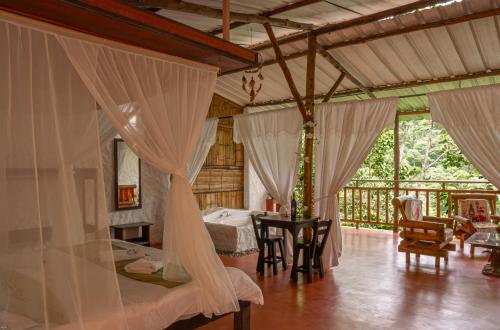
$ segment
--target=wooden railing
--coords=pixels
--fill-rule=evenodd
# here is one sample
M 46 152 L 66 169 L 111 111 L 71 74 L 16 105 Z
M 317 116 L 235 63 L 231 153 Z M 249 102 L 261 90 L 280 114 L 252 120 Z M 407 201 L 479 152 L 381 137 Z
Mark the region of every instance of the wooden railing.
M 453 216 L 452 193 L 488 193 L 499 195 L 500 191 L 487 181 L 482 181 L 416 180 L 354 180 L 337 195 L 341 221 L 353 223 L 358 227 L 362 224 L 367 225 L 381 225 L 397 229 L 397 221 L 394 227 L 394 219 L 398 219 L 398 215 L 391 202 L 395 195 L 413 195 L 423 201 L 423 214 L 427 216 L 449 217 Z M 495 204 L 496 212 L 500 213 L 499 204 Z

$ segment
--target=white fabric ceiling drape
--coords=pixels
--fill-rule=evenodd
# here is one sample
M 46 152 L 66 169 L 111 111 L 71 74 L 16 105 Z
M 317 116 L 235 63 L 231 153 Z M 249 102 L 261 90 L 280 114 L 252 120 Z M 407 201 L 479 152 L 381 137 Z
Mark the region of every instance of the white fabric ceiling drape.
M 235 143 L 243 143 L 244 149 L 257 175 L 270 195 L 281 205 L 288 205 L 298 178 L 297 167 L 299 160 L 303 119 L 297 107 L 283 110 L 238 115 L 234 117 L 233 139 Z M 288 258 L 292 257 L 292 239 L 288 232 L 287 246 Z
M 5 20 L 0 18 L 0 70 L 3 81 L 0 87 L 0 138 L 3 147 L 0 158 L 0 324 L 10 329 L 30 328 L 36 325 L 46 329 L 64 326 L 73 329 L 125 329 L 126 325 L 114 266 L 105 204 L 95 102 L 57 41 L 53 35 Z
M 500 85 L 493 85 L 432 93 L 428 94 L 432 119 L 443 126 L 470 162 L 493 184 L 500 190 Z
M 321 218 L 334 220 L 323 256 L 325 265 L 332 267 L 338 265 L 342 250 L 342 241 L 340 225 L 338 217 L 338 207 L 336 195 L 351 179 L 368 154 L 380 133 L 386 127 L 394 123 L 398 98 L 336 103 L 326 103 L 317 106 L 315 117 L 316 125 L 315 135 L 318 141 L 315 163 L 315 194 L 316 204 L 315 209 Z
M 201 134 L 195 149 L 188 163 L 187 172 L 189 183 L 193 185 L 204 163 L 209 152 L 211 147 L 215 144 L 216 140 L 217 130 L 219 119 L 217 118 L 211 118 L 206 120 Z
M 297 168 L 302 128 L 302 117 L 297 107 L 283 110 L 238 115 L 234 117 L 233 139 L 235 143 L 243 143 L 244 149 L 260 180 L 271 196 L 280 204 L 287 205 L 291 197 L 297 181 Z
M 239 308 L 235 292 L 228 275 L 215 251 L 212 241 L 202 220 L 196 200 L 189 184 L 186 171 L 188 161 L 194 150 L 199 139 L 212 97 L 218 69 L 202 65 L 194 66 L 172 60 L 154 58 L 108 47 L 100 44 L 59 36 L 59 40 L 86 85 L 99 104 L 108 115 L 115 128 L 131 149 L 143 160 L 163 172 L 172 174 L 172 180 L 166 196 L 166 212 L 163 243 L 164 255 L 164 277 L 174 280 L 184 276 L 180 270 L 185 270 L 196 284 L 202 289 L 203 311 L 206 315 L 230 312 Z M 136 117 L 135 124 L 131 124 L 120 106 L 127 105 L 133 108 Z

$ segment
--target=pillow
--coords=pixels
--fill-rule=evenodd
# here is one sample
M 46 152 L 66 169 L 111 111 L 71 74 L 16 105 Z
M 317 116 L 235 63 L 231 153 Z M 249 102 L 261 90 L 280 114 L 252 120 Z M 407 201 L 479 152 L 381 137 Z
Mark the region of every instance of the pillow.
M 405 213 L 408 219 L 409 220 L 423 221 L 422 208 L 422 201 L 415 198 L 408 198 L 405 202 Z
M 490 222 L 490 215 L 489 204 L 487 200 L 481 199 L 465 199 L 459 201 L 460 209 L 460 216 L 461 216 L 470 220 L 473 222 Z

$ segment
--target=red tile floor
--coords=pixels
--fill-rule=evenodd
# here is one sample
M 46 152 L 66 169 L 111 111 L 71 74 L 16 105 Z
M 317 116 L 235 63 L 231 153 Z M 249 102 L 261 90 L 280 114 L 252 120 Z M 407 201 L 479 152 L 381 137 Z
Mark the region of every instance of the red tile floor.
M 265 301 L 263 306 L 252 306 L 251 321 L 252 329 L 387 329 L 500 329 L 500 279 L 482 275 L 481 270 L 488 257 L 477 247 L 474 259 L 470 259 L 468 245 L 463 253 L 457 244 L 457 252 L 451 252 L 448 266 L 441 262 L 441 270 L 437 273 L 434 266 L 434 258 L 422 256 L 418 266 L 412 254 L 412 264 L 408 270 L 405 265 L 405 255 L 397 252 L 398 237 L 391 232 L 343 227 L 344 247 L 340 265 L 327 273 L 323 280 L 316 276 L 313 284 L 303 283 L 301 274 L 298 283 L 289 282 L 290 268 L 286 271 L 281 270 L 277 276 L 273 276 L 271 271 L 266 271 L 264 278 L 255 274 L 257 255 L 234 258 L 222 257 L 223 264 L 240 268 L 250 275 L 262 289 Z M 202 329 L 232 329 L 232 317 L 228 316 L 206 326 Z

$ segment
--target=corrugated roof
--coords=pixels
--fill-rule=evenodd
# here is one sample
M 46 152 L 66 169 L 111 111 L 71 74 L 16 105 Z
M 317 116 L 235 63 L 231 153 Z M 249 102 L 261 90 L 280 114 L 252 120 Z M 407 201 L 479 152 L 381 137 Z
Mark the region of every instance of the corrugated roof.
M 442 78 L 500 70 L 500 16 L 496 15 L 455 24 L 416 31 L 330 49 L 329 53 L 353 75 L 367 87 L 376 88 L 409 82 L 430 81 Z M 452 0 L 444 6 L 437 6 L 318 36 L 318 42 L 325 46 L 372 36 L 405 28 L 500 8 L 500 0 Z M 334 0 L 318 2 L 273 16 L 320 26 L 345 21 L 411 3 L 416 0 L 391 1 L 387 0 Z M 291 98 L 291 93 L 278 64 L 263 67 L 264 80 L 262 89 L 256 99 L 257 103 Z M 216 89 L 217 93 L 242 105 L 249 104 L 249 97 L 242 89 L 242 72 L 219 77 Z M 329 90 L 341 73 L 319 54 L 316 58 L 316 69 L 315 94 L 324 94 Z M 231 0 L 231 11 L 255 14 L 272 10 L 298 1 L 268 0 Z M 262 26 L 257 24 L 247 24 L 231 30 L 231 42 L 247 45 L 267 41 L 268 37 Z M 221 20 L 172 11 L 161 10 L 159 14 L 206 31 L 220 27 Z M 286 61 L 301 95 L 305 96 L 306 56 Z M 421 94 L 431 89 L 436 90 L 458 87 L 460 83 L 445 83 L 395 91 L 375 92 L 375 96 Z M 402 110 L 427 108 L 426 97 L 401 98 L 400 105 Z M 307 50 L 306 39 L 280 45 L 284 56 Z M 221 0 L 186 0 L 190 2 L 221 9 Z M 336 94 L 358 89 L 356 85 L 344 78 Z M 462 84 L 479 84 L 498 83 L 498 77 L 476 79 Z M 275 59 L 272 47 L 259 51 L 264 61 Z M 276 37 L 296 32 L 296 30 L 273 27 Z M 365 94 L 337 99 L 368 98 Z M 276 108 L 267 106 L 261 109 Z

